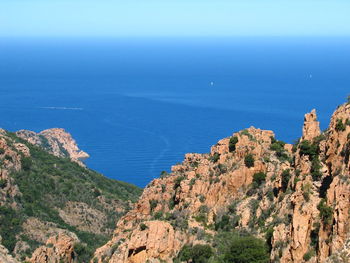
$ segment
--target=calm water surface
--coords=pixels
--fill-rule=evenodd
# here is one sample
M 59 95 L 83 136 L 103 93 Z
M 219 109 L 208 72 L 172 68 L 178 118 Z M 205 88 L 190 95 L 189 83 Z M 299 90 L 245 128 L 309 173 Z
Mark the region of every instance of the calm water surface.
M 208 39 L 0 39 L 0 127 L 10 130 L 28 129 L 38 131 L 53 127 L 61 127 L 72 133 L 81 148 L 92 156 L 87 162 L 88 166 L 110 177 L 144 186 L 163 170 L 169 170 L 171 165 L 181 161 L 186 152 L 208 152 L 212 144 L 236 131 L 252 126 L 274 130 L 277 138 L 291 142 L 300 136 L 304 113 L 316 107 L 323 130 L 327 127 L 331 113 L 346 97 L 349 92 L 350 74 L 350 38 L 252 38 Z

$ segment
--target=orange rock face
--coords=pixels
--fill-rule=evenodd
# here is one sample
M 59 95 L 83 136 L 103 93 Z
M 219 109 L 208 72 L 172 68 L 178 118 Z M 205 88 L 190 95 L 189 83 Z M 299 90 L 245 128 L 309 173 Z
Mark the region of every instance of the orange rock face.
M 76 257 L 74 251 L 74 243 L 78 241 L 72 237 L 62 233 L 57 236 L 53 236 L 48 239 L 46 243 L 46 246 L 42 246 L 35 250 L 29 262 L 34 263 L 57 263 L 61 262 L 70 263 L 76 262 Z
M 72 136 L 63 129 L 59 128 L 54 128 L 52 129 L 48 129 L 41 132 L 37 134 L 37 133 L 31 131 L 23 130 L 16 132 L 16 135 L 26 140 L 31 143 L 42 147 L 49 152 L 56 156 L 61 157 L 69 157 L 73 161 L 83 165 L 82 161 L 90 157 L 86 152 L 80 150 Z
M 302 139 L 305 140 L 310 140 L 310 141 L 321 134 L 319 123 L 317 120 L 316 110 L 314 109 L 309 113 L 305 114 L 304 118 L 303 133 Z
M 105 245 L 95 252 L 94 260 L 98 262 L 122 263 L 131 262 L 173 262 L 183 245 L 210 242 L 203 240 L 203 235 L 215 235 L 215 225 L 223 215 L 237 218 L 237 224 L 231 229 L 252 231 L 259 237 L 264 237 L 267 228 L 272 231 L 271 244 L 271 262 L 304 262 L 306 258 L 311 262 L 331 262 L 330 257 L 343 253 L 348 248 L 350 196 L 349 160 L 350 148 L 350 106 L 346 104 L 339 107 L 333 116 L 328 131 L 321 133 L 315 110 L 305 115 L 303 129 L 303 134 L 299 145 L 294 146 L 275 141 L 273 132 L 261 130 L 252 127 L 221 140 L 212 147 L 209 154 L 186 154 L 183 163 L 172 167 L 172 172 L 152 181 L 145 189 L 142 195 L 132 210 L 119 220 L 113 238 Z M 258 172 L 265 174 L 264 181 L 258 185 L 254 178 Z M 254 164 L 250 166 L 246 159 L 249 154 L 254 158 Z

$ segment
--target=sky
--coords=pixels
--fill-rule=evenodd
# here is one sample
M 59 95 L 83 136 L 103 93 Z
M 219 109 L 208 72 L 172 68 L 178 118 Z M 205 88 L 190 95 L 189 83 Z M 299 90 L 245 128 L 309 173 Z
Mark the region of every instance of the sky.
M 0 0 L 0 37 L 26 37 L 41 36 L 68 37 L 72 36 L 105 37 L 125 37 L 162 36 L 166 37 L 189 36 L 343 36 L 350 36 L 350 0 Z

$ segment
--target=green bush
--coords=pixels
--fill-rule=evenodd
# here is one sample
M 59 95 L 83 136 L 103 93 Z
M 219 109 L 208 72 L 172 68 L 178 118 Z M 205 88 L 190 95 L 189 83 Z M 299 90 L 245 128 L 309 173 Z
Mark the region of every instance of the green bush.
M 168 176 L 168 173 L 166 171 L 162 171 L 160 175 L 160 178 L 164 178 Z
M 2 236 L 2 244 L 11 252 L 12 252 L 17 242 L 16 237 L 21 230 L 22 221 L 22 217 L 20 217 L 16 211 L 9 207 L 1 206 L 0 207 L 0 236 Z
M 163 212 L 161 211 L 159 211 L 154 214 L 154 218 L 155 220 L 159 220 L 163 218 Z
M 162 193 L 165 193 L 166 189 L 166 185 L 164 184 L 161 185 Z
M 78 262 L 81 263 L 89 262 L 92 256 L 93 256 L 94 250 L 87 246 L 87 245 L 80 243 L 76 243 L 74 246 L 74 251 L 77 255 Z
M 321 170 L 320 172 L 321 166 L 321 164 L 318 158 L 319 157 L 317 157 L 313 159 L 311 163 L 311 175 L 314 181 L 319 181 L 321 179 L 322 175 Z
M 184 176 L 178 176 L 175 180 L 173 189 L 175 190 L 179 187 L 180 187 L 182 181 L 185 179 Z
M 232 216 L 225 214 L 226 215 L 222 215 L 220 220 L 217 220 L 215 217 L 215 224 L 214 226 L 216 231 L 221 230 L 225 231 L 229 231 L 233 229 L 238 225 L 239 221 L 239 216 L 234 215 Z
M 303 258 L 305 261 L 309 261 L 314 255 L 315 257 L 315 251 L 313 250 L 312 250 L 308 251 L 308 252 L 304 254 Z
M 13 158 L 9 155 L 5 155 L 4 159 L 11 162 L 13 161 Z
M 342 120 L 343 119 L 337 119 L 336 126 L 335 125 L 335 130 L 339 132 L 340 131 L 345 131 L 346 128 Z
M 150 211 L 153 212 L 153 210 L 157 207 L 158 203 L 158 201 L 154 199 L 151 199 L 150 201 L 149 199 Z
M 6 151 L 2 148 L 0 148 L 0 155 L 3 155 L 5 152 Z
M 253 182 L 257 184 L 259 186 L 263 183 L 265 182 L 266 178 L 266 174 L 263 172 L 257 172 L 259 173 L 255 173 L 253 176 Z
M 319 149 L 318 145 L 315 143 L 310 143 L 310 141 L 306 140 L 304 140 L 299 143 L 300 155 L 305 155 L 309 156 L 310 160 L 311 160 L 316 156 L 318 155 Z
M 7 181 L 4 179 L 0 179 L 0 188 L 5 188 L 7 184 Z
M 290 171 L 291 170 L 287 169 L 283 171 L 281 175 L 282 179 L 282 188 L 284 192 L 287 189 L 289 181 L 291 177 Z
M 265 236 L 266 242 L 269 248 L 269 251 L 273 250 L 272 249 L 272 239 L 274 230 L 273 227 L 269 227 L 271 228 L 268 228 L 265 234 Z
M 330 225 L 332 224 L 333 216 L 333 211 L 332 207 L 328 206 L 326 203 L 325 199 L 322 199 L 318 205 L 317 207 L 320 212 L 320 216 L 324 225 Z
M 234 152 L 236 149 L 236 145 L 238 142 L 238 137 L 236 136 L 234 136 L 230 138 L 229 143 L 229 152 Z
M 246 155 L 244 160 L 245 166 L 249 168 L 254 166 L 254 162 L 255 162 L 254 158 L 252 154 L 247 154 L 249 155 Z
M 215 154 L 211 156 L 210 159 L 213 163 L 216 163 L 220 158 L 220 154 L 218 153 L 213 153 Z
M 22 169 L 26 171 L 30 170 L 32 163 L 32 161 L 30 157 L 23 157 L 21 161 L 22 167 Z
M 178 258 L 181 262 L 183 261 L 195 263 L 204 263 L 209 262 L 209 260 L 214 254 L 213 249 L 208 245 L 204 245 L 198 244 L 192 247 L 187 245 L 183 247 L 179 253 Z
M 192 258 L 192 250 L 191 246 L 187 245 L 184 245 L 180 251 L 177 258 L 182 262 L 182 261 L 186 261 L 187 262 L 191 260 Z
M 146 224 L 142 223 L 141 223 L 139 227 L 141 231 L 143 231 L 147 229 L 148 228 Z
M 271 137 L 271 141 L 270 150 L 274 151 L 276 154 L 277 158 L 281 161 L 285 161 L 290 160 L 290 158 L 286 151 L 284 147 L 285 146 L 285 142 L 276 140 L 275 139 L 274 137 Z
M 244 136 L 243 135 L 247 136 L 252 142 L 254 140 L 254 136 L 250 134 L 248 130 L 246 129 L 242 131 L 241 130 L 240 135 Z
M 217 248 L 217 257 L 219 262 L 228 263 L 234 262 L 243 263 L 269 263 L 269 257 L 268 248 L 266 244 L 263 240 L 256 238 L 252 236 L 241 236 L 237 234 L 233 233 L 229 233 L 225 232 L 218 235 L 215 239 L 215 244 Z

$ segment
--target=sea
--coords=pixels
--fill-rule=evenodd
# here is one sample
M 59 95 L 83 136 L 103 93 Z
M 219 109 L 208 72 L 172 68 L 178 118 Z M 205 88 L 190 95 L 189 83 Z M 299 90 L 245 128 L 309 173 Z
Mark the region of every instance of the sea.
M 326 129 L 331 115 L 338 105 L 345 102 L 350 92 L 350 38 L 340 37 L 262 37 L 182 38 L 38 38 L 0 38 L 0 127 L 12 131 L 26 129 L 38 132 L 45 129 L 57 127 L 63 128 L 72 134 L 81 149 L 89 153 L 91 157 L 86 162 L 87 166 L 111 178 L 128 182 L 143 187 L 163 171 L 170 171 L 172 165 L 182 161 L 185 153 L 206 153 L 220 139 L 251 126 L 274 131 L 277 139 L 292 143 L 301 136 L 304 114 L 316 108 L 322 129 Z

